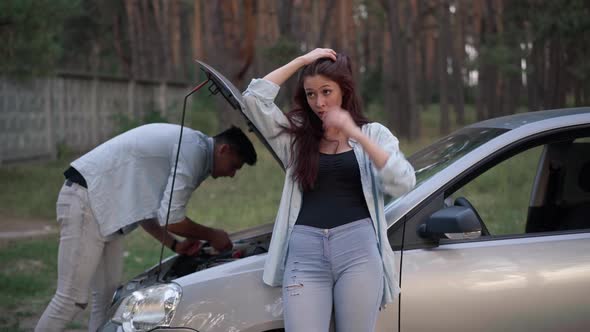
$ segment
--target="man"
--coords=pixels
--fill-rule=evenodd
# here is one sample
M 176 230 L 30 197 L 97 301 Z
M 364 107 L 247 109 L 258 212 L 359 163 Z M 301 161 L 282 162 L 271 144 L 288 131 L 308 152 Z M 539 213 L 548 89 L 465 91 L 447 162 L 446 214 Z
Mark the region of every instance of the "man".
M 61 331 L 76 314 L 87 306 L 90 287 L 93 292 L 92 308 L 89 329 L 94 332 L 105 319 L 105 315 L 112 295 L 119 283 L 123 265 L 123 237 L 139 225 L 164 245 L 179 254 L 192 255 L 198 252 L 201 240 L 208 240 L 212 247 L 220 251 L 231 249 L 232 243 L 225 231 L 197 224 L 186 216 L 186 206 L 193 191 L 210 175 L 214 178 L 221 177 L 233 177 L 244 163 L 254 165 L 257 157 L 251 142 L 239 128 L 233 127 L 213 137 L 209 137 L 195 130 L 184 128 L 176 175 L 174 176 L 180 126 L 169 124 L 148 124 L 131 130 L 109 140 L 71 163 L 71 167 L 64 173 L 66 180 L 58 196 L 56 214 L 61 229 L 58 259 L 58 284 L 56 292 L 37 325 L 35 331 Z M 171 233 L 187 238 L 179 242 Z M 163 228 L 168 217 L 168 232 Z

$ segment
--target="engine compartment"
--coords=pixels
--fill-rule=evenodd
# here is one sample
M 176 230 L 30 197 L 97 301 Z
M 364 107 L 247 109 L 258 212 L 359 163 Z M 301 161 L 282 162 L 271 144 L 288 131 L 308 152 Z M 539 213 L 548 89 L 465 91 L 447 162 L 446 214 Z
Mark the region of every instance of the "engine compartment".
M 253 237 L 239 240 L 234 242 L 234 248 L 225 252 L 218 252 L 207 243 L 202 247 L 198 255 L 194 256 L 177 256 L 172 264 L 163 277 L 163 281 L 170 281 L 184 276 L 189 274 L 220 265 L 228 263 L 244 258 L 255 255 L 266 253 L 269 247 L 271 234 L 264 234 Z
M 234 234 L 237 239 L 233 241 L 234 247 L 230 251 L 218 253 L 205 242 L 198 255 L 194 256 L 185 256 L 177 255 L 169 258 L 162 262 L 161 266 L 157 265 L 131 279 L 126 283 L 119 286 L 114 295 L 112 301 L 112 305 L 114 305 L 134 291 L 143 288 L 164 282 L 169 282 L 181 277 L 216 266 L 232 262 L 247 257 L 265 253 L 267 252 L 270 244 L 271 234 L 267 225 L 251 232 L 246 232 Z M 117 308 L 111 308 L 112 311 Z

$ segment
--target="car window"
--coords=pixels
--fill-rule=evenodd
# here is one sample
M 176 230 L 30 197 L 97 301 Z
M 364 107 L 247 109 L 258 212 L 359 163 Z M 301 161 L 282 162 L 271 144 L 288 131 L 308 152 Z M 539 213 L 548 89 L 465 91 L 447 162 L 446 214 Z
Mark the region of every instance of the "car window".
M 587 136 L 582 138 L 561 139 L 527 149 L 497 164 L 467 183 L 445 198 L 445 205 L 464 205 L 456 202 L 460 198 L 464 198 L 471 204 L 481 219 L 483 226 L 483 235 L 499 236 L 532 233 L 578 230 L 590 230 L 590 189 L 590 141 Z
M 537 166 L 543 147 L 536 147 L 518 154 L 502 162 L 474 179 L 451 196 L 453 201 L 459 197 L 467 198 L 474 207 L 484 222 L 491 235 L 521 234 L 525 232 L 529 203 Z

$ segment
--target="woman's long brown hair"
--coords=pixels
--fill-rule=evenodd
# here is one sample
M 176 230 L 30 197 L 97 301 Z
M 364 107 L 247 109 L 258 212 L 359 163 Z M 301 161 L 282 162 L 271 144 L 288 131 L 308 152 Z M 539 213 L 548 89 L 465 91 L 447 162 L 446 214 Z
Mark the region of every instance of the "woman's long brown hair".
M 316 115 L 308 104 L 304 86 L 304 79 L 311 76 L 321 75 L 337 83 L 342 91 L 342 108 L 350 113 L 353 120 L 359 127 L 369 122 L 362 112 L 361 105 L 357 96 L 352 74 L 352 69 L 349 57 L 342 54 L 338 54 L 335 61 L 327 58 L 319 59 L 303 68 L 299 75 L 297 86 L 294 96 L 294 108 L 286 114 L 289 123 L 289 127 L 283 127 L 283 132 L 293 135 L 293 142 L 291 146 L 291 152 L 293 157 L 290 162 L 294 169 L 293 180 L 299 183 L 303 191 L 308 191 L 312 189 L 317 177 L 319 161 L 319 144 L 324 132 L 321 119 Z

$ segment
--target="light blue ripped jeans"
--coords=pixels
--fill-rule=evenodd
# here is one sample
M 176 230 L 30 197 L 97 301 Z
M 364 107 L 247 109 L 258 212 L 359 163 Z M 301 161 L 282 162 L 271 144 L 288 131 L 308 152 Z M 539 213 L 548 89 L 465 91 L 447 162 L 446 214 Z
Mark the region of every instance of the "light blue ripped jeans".
M 375 233 L 370 219 L 366 218 L 330 229 L 323 229 L 300 225 L 295 225 L 292 231 L 283 282 L 283 293 L 285 328 L 287 332 L 308 332 L 312 331 L 325 332 L 329 330 L 333 307 L 336 332 L 346 332 L 373 331 L 375 326 L 383 289 L 383 272 L 382 261 L 378 250 Z

